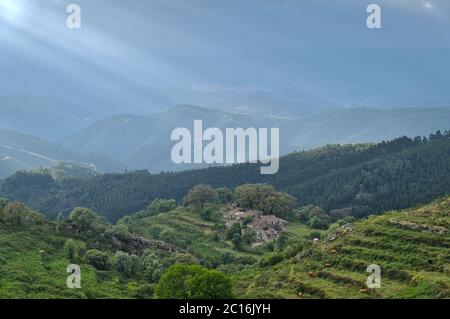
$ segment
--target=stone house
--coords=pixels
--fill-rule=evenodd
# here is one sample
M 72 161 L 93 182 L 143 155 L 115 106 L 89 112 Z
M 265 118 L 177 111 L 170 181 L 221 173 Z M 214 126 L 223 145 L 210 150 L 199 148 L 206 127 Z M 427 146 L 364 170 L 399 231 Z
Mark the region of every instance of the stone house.
M 263 241 L 267 242 L 271 241 L 276 240 L 279 236 L 285 229 L 288 225 L 288 222 L 285 220 L 277 217 L 273 215 L 261 215 L 256 217 L 253 221 L 247 224 L 247 229 L 255 235 L 257 241 Z

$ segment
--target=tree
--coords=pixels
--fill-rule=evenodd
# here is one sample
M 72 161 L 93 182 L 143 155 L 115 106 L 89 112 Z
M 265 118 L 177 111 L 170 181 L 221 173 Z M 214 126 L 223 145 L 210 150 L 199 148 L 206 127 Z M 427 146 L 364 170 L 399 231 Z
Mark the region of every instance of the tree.
M 62 213 L 59 213 L 56 218 L 55 220 L 56 226 L 56 231 L 60 231 L 63 227 L 64 226 L 66 221 Z
M 202 219 L 206 221 L 211 221 L 213 218 L 214 213 L 214 209 L 211 207 L 207 207 L 203 209 L 202 209 L 200 213 L 201 220 Z
M 88 263 L 96 268 L 96 269 L 101 270 L 106 270 L 110 268 L 109 255 L 108 253 L 93 249 L 94 250 L 91 250 L 87 251 L 84 257 L 87 263 Z
M 73 209 L 69 216 L 69 220 L 70 222 L 77 232 L 83 232 L 91 228 L 95 225 L 98 220 L 98 218 L 90 209 L 78 207 Z
M 262 198 L 267 196 L 275 191 L 275 189 L 272 185 L 264 184 L 246 184 L 240 186 L 235 189 L 235 193 L 234 197 L 238 206 L 245 208 L 258 208 Z
M 67 258 L 72 262 L 77 262 L 86 248 L 86 244 L 83 242 L 72 239 L 69 239 L 65 242 L 64 247 L 64 251 Z
M 165 299 L 219 299 L 230 298 L 232 297 L 231 282 L 224 274 L 216 270 L 209 270 L 199 265 L 195 265 L 175 264 L 166 271 L 161 278 L 155 289 L 156 298 Z
M 288 241 L 288 236 L 284 233 L 276 240 L 275 244 L 275 248 L 277 251 L 281 251 L 284 250 L 287 245 Z
M 310 227 L 318 229 L 323 229 L 327 227 L 328 226 L 327 222 L 320 218 L 316 216 L 314 216 L 310 218 L 307 224 Z
M 232 287 L 231 280 L 226 277 L 223 273 L 216 270 L 207 270 L 203 272 L 203 273 L 193 277 L 190 282 L 191 290 L 192 294 L 191 299 L 223 299 L 232 298 Z
M 229 240 L 233 239 L 234 235 L 237 234 L 241 234 L 242 227 L 241 227 L 240 223 L 234 223 L 228 230 L 226 234 L 226 239 Z
M 113 265 L 117 271 L 125 275 L 125 276 L 129 277 L 138 273 L 140 269 L 140 262 L 139 258 L 135 255 L 131 255 L 125 252 L 119 251 L 118 250 L 114 256 L 112 261 Z
M 142 263 L 144 270 L 145 276 L 151 281 L 158 281 L 162 271 L 164 267 L 162 263 L 160 258 L 154 253 L 148 253 L 142 257 Z
M 1 198 L 0 196 L 0 212 L 7 206 L 8 202 L 8 200 L 4 198 Z
M 242 249 L 243 243 L 242 236 L 239 234 L 235 233 L 231 241 L 235 249 L 239 251 L 240 250 Z
M 204 204 L 209 203 L 213 203 L 217 201 L 217 193 L 212 187 L 208 185 L 200 184 L 191 189 L 188 194 L 185 198 L 185 203 L 194 206 L 197 210 L 198 208 L 202 209 L 204 208 Z
M 216 188 L 218 202 L 222 204 L 226 204 L 232 202 L 233 200 L 233 192 L 228 188 L 226 187 Z
M 25 223 L 33 222 L 34 223 L 39 223 L 44 221 L 44 217 L 38 213 L 30 209 L 24 204 L 21 202 L 8 202 L 2 201 L 1 205 L 4 205 L 3 209 L 0 212 L 0 221 L 15 226 L 19 226 Z
M 296 202 L 296 198 L 288 194 L 280 192 L 273 192 L 263 198 L 262 198 L 258 207 L 261 210 L 267 214 L 272 214 L 278 217 L 287 219 L 289 217 Z
M 273 186 L 266 184 L 246 184 L 236 188 L 235 193 L 235 197 L 237 204 L 241 207 L 261 210 L 266 214 L 272 214 L 282 218 L 287 218 L 296 202 L 296 198 L 288 194 L 280 192 L 277 192 Z

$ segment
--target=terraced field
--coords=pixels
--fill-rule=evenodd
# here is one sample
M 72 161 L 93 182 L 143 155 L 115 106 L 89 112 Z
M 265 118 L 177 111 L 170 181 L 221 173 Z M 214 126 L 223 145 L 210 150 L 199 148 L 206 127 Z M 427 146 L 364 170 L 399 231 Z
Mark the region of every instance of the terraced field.
M 244 264 L 252 264 L 258 261 L 261 254 L 256 251 L 250 250 L 238 252 L 234 250 L 231 242 L 224 240 L 225 229 L 222 219 L 222 211 L 223 207 L 217 206 L 215 209 L 215 215 L 212 221 L 205 221 L 200 218 L 198 213 L 180 207 L 173 211 L 155 216 L 134 220 L 128 223 L 130 231 L 151 238 L 162 240 L 184 249 L 195 256 L 208 261 L 213 266 L 217 266 L 238 260 Z
M 450 298 L 450 196 L 428 205 L 398 212 L 389 212 L 383 215 L 346 225 L 331 231 L 321 243 L 299 253 L 296 257 L 285 260 L 274 266 L 263 269 L 252 268 L 233 275 L 236 296 L 245 297 L 318 298 Z M 370 264 L 378 264 L 381 269 L 381 289 L 367 289 L 366 280 L 370 274 L 365 271 Z

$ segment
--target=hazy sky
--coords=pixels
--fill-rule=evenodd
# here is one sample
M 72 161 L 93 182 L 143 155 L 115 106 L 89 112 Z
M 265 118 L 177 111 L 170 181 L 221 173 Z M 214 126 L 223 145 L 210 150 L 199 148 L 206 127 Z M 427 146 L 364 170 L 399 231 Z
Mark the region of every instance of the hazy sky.
M 385 104 L 408 101 L 431 105 L 450 105 L 450 0 L 377 0 L 382 8 L 382 30 L 369 30 L 366 26 L 366 7 L 372 1 L 358 0 L 105 0 L 0 0 L 0 95 L 27 94 L 65 96 L 97 94 L 113 95 L 122 90 L 151 86 L 177 88 L 225 89 L 231 87 L 259 87 L 269 89 L 297 88 L 315 95 L 350 104 L 356 101 Z M 80 4 L 82 11 L 82 30 L 70 30 L 66 28 L 66 6 L 71 3 Z

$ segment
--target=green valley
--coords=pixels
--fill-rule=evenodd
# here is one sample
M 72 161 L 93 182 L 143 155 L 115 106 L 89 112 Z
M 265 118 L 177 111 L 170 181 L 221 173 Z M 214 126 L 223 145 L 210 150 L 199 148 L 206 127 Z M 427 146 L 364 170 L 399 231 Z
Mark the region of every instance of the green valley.
M 192 206 L 173 207 L 168 201 L 150 205 L 146 209 L 123 219 L 113 226 L 87 209 L 76 208 L 67 219 L 61 216 L 54 220 L 50 220 L 21 204 L 2 200 L 0 207 L 0 268 L 2 275 L 0 279 L 0 297 L 43 298 L 188 298 L 192 295 L 173 295 L 173 276 L 192 276 L 201 282 L 207 277 L 218 297 L 257 298 L 450 298 L 450 251 L 450 196 L 427 205 L 400 211 L 394 211 L 356 221 L 343 220 L 331 225 L 327 230 L 314 229 L 293 220 L 276 240 L 256 245 L 252 239 L 246 244 L 238 246 L 227 238 L 230 229 L 224 226 L 223 215 L 229 208 L 224 204 L 206 204 L 204 208 L 211 212 L 207 218 Z M 72 263 L 79 264 L 82 270 L 81 289 L 67 289 L 66 284 L 66 267 Z M 366 289 L 367 268 L 371 263 L 381 266 L 381 289 Z

